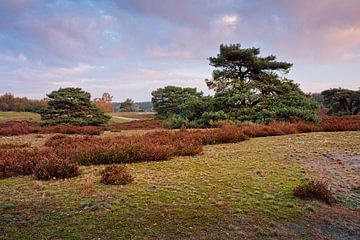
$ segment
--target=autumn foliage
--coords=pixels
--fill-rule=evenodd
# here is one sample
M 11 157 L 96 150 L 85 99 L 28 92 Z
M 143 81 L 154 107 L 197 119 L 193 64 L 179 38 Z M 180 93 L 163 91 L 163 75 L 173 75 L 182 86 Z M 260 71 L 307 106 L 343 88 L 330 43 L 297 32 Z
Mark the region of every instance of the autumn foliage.
M 38 179 L 46 180 L 54 178 L 68 178 L 73 177 L 79 175 L 79 169 L 77 164 L 68 161 L 64 159 L 59 158 L 51 149 L 7 149 L 5 150 L 0 150 L 0 178 L 4 178 L 22 175 L 30 175 L 34 174 Z
M 41 127 L 36 123 L 28 121 L 8 121 L 6 122 L 0 122 L 0 136 L 12 136 L 30 134 L 35 134 L 33 133 L 42 134 L 58 133 L 67 134 L 77 134 L 94 135 L 98 135 L 102 133 L 104 129 L 100 127 L 90 126 L 81 126 L 67 125 L 45 126 Z
M 131 163 L 145 161 L 158 161 L 167 160 L 175 156 L 193 156 L 203 153 L 203 145 L 211 144 L 234 143 L 246 140 L 253 137 L 262 137 L 311 132 L 328 131 L 347 131 L 360 130 L 360 116 L 348 116 L 344 117 L 324 117 L 321 123 L 317 125 L 300 122 L 291 124 L 285 123 L 273 123 L 266 125 L 252 124 L 239 127 L 225 123 L 221 128 L 212 129 L 171 131 L 165 130 L 150 132 L 142 135 L 130 136 L 100 137 L 91 135 L 99 134 L 103 129 L 99 127 L 90 127 L 58 126 L 40 127 L 33 123 L 27 122 L 15 122 L 1 123 L 0 135 L 35 133 L 49 133 L 58 132 L 65 134 L 52 136 L 46 143 L 44 149 L 31 149 L 4 145 L 0 150 L 0 178 L 22 175 L 30 175 L 35 173 L 36 177 L 40 179 L 63 178 L 72 177 L 79 174 L 77 165 L 110 164 Z M 65 135 L 70 133 L 87 134 L 87 136 L 80 136 L 72 137 Z
M 132 182 L 134 179 L 129 170 L 125 165 L 110 165 L 105 168 L 101 173 L 101 182 L 108 185 L 108 184 L 115 185 L 125 185 Z

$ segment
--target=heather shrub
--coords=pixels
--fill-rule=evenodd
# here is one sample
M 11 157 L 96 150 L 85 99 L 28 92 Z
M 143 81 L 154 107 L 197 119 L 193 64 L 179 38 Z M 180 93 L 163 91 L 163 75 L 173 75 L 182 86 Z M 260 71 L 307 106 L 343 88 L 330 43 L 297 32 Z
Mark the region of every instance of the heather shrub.
M 207 144 L 232 143 L 234 143 L 247 140 L 248 138 L 243 132 L 241 129 L 242 128 L 238 128 L 234 125 L 226 124 L 221 127 L 222 128 L 211 130 L 209 130 L 202 133 L 202 143 L 206 145 Z
M 37 163 L 42 159 L 46 158 L 50 154 L 48 150 L 42 150 L 36 149 L 32 150 L 24 149 L 8 149 L 6 150 L 0 150 L 0 178 L 5 178 L 14 176 L 25 175 L 30 175 L 32 174 Z
M 114 132 L 124 130 L 147 129 L 163 129 L 166 122 L 165 120 L 135 120 L 137 121 L 132 121 L 120 123 L 114 123 L 107 127 L 107 130 L 113 131 Z
M 149 141 L 154 142 L 164 147 L 165 146 L 173 148 L 173 155 L 180 156 L 193 156 L 202 153 L 202 144 L 200 136 L 196 133 L 199 131 L 191 131 L 183 130 L 179 131 L 164 131 L 145 134 L 143 138 Z
M 297 129 L 299 133 L 316 132 L 322 131 L 321 126 L 312 124 L 308 124 L 303 122 L 300 122 L 296 124 Z
M 50 147 L 55 146 L 59 144 L 59 142 L 63 141 L 63 140 L 68 137 L 67 136 L 63 134 L 59 134 L 55 135 L 51 137 L 45 142 L 45 146 Z
M 174 147 L 170 145 L 163 145 L 155 140 L 141 136 L 111 137 L 105 138 L 89 137 L 69 137 L 57 139 L 50 139 L 46 144 L 47 146 L 51 146 L 58 155 L 64 158 L 68 158 L 82 165 L 99 164 L 128 163 L 142 161 L 154 161 L 165 160 L 175 155 Z
M 108 184 L 115 185 L 125 185 L 132 182 L 134 179 L 127 167 L 125 165 L 121 165 L 115 166 L 117 165 L 110 165 L 112 166 L 107 166 L 101 173 L 101 182 L 108 185 Z
M 7 149 L 22 148 L 26 148 L 30 147 L 30 144 L 28 143 L 19 144 L 17 143 L 2 143 L 4 144 L 0 144 L 0 149 Z
M 39 127 L 39 132 L 42 133 L 55 133 L 70 134 L 74 134 L 93 135 L 100 135 L 103 131 L 104 130 L 102 127 L 94 126 L 84 126 L 66 125 L 58 125 L 54 126 L 47 126 Z
M 352 116 L 332 117 L 326 116 L 328 117 L 323 117 L 321 122 L 322 130 L 325 131 L 356 131 L 360 130 L 360 115 L 352 115 Z
M 6 122 L 1 122 L 0 125 L 0 136 L 13 136 L 27 134 L 33 133 L 37 133 L 39 132 L 39 128 L 37 124 L 32 122 L 26 121 L 8 121 Z
M 293 189 L 293 194 L 298 197 L 302 199 L 315 200 L 319 200 L 328 203 L 328 204 L 335 203 L 336 201 L 328 187 L 326 183 L 320 181 L 314 180 L 301 184 Z
M 56 179 L 60 179 L 71 178 L 79 175 L 80 174 L 78 165 L 67 160 L 59 158 L 57 155 L 53 154 L 49 154 L 46 158 L 42 158 L 36 165 L 34 169 L 34 174 L 37 179 L 45 180 Z
M 99 135 L 104 131 L 104 127 L 88 126 L 81 126 L 67 125 L 47 126 L 40 127 L 37 123 L 26 121 L 9 121 L 0 123 L 0 136 L 12 136 L 39 133 L 47 134 L 51 133 L 74 134 L 95 135 Z

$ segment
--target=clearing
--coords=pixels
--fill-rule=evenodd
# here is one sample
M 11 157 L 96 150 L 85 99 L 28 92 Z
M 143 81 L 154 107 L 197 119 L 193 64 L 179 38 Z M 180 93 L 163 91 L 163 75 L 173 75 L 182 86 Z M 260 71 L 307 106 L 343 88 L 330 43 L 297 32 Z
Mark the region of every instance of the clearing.
M 107 186 L 100 183 L 100 172 L 105 166 L 81 167 L 82 174 L 78 177 L 66 180 L 38 181 L 29 176 L 12 178 L 0 180 L 0 239 L 265 239 L 360 239 L 360 131 L 356 132 L 312 133 L 260 138 L 253 138 L 242 143 L 205 146 L 204 155 L 192 157 L 176 157 L 169 161 L 128 164 L 136 180 L 127 186 Z M 306 179 L 315 177 L 326 179 L 343 204 L 329 206 L 318 202 L 299 200 L 292 195 L 292 189 Z M 28 142 L 37 139 L 40 146 L 48 136 L 28 135 L 29 136 L 7 137 L 5 141 Z

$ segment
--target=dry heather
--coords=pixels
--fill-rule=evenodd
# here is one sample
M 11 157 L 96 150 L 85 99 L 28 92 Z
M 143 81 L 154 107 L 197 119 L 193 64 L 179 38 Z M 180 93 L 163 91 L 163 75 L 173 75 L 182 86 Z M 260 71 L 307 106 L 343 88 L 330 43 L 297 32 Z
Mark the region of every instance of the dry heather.
M 224 125 L 220 128 L 215 129 L 201 130 L 159 131 L 149 133 L 139 136 L 126 136 L 108 137 L 86 136 L 69 137 L 65 135 L 57 135 L 50 138 L 45 145 L 45 149 L 25 149 L 18 151 L 17 146 L 13 146 L 7 145 L 0 149 L 0 175 L 2 178 L 11 176 L 32 174 L 39 163 L 44 163 L 49 169 L 51 164 L 54 164 L 54 168 L 61 168 L 61 166 L 75 173 L 68 176 L 76 176 L 76 172 L 73 165 L 63 162 L 55 161 L 53 155 L 62 160 L 69 161 L 82 165 L 128 163 L 147 161 L 158 161 L 167 160 L 175 156 L 194 156 L 202 153 L 203 149 L 203 145 L 241 142 L 253 137 L 264 137 L 309 132 L 332 131 L 347 131 L 360 130 L 360 116 L 349 116 L 347 117 L 324 117 L 320 125 L 308 124 L 302 122 L 293 124 L 279 123 L 272 123 L 268 125 L 260 125 L 256 124 L 239 127 L 232 125 Z M 13 133 L 40 132 L 81 133 L 91 135 L 99 133 L 100 128 L 92 127 L 61 126 L 57 127 L 45 127 L 41 128 L 28 122 L 12 123 L 0 131 L 6 132 L 15 129 Z M 61 174 L 57 174 L 55 170 L 50 175 L 56 178 L 61 178 Z M 46 179 L 50 177 L 38 177 L 44 179 Z M 50 159 L 48 162 L 43 159 Z

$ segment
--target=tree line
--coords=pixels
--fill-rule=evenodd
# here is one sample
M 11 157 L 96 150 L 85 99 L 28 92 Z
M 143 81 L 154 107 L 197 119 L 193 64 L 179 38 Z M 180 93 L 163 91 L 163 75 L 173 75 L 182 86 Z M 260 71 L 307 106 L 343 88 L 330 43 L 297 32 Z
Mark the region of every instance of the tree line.
M 260 57 L 260 48 L 242 48 L 240 44 L 232 44 L 228 45 L 220 45 L 220 52 L 214 57 L 209 57 L 209 64 L 215 68 L 212 73 L 212 79 L 205 79 L 207 86 L 215 92 L 214 96 L 205 96 L 194 88 L 184 88 L 173 86 L 168 86 L 152 91 L 152 102 L 158 118 L 169 119 L 168 126 L 172 128 L 189 127 L 207 127 L 216 126 L 223 121 L 238 123 L 244 122 L 269 123 L 273 121 L 301 121 L 318 122 L 319 118 L 314 111 L 321 105 L 329 109 L 328 114 L 336 115 L 353 114 L 358 114 L 360 110 L 360 91 L 341 89 L 331 89 L 324 91 L 320 94 L 305 94 L 294 81 L 286 78 L 286 74 L 290 71 L 292 64 L 287 62 L 277 61 L 275 55 Z
M 183 88 L 175 86 L 166 86 L 152 92 L 152 103 L 144 102 L 143 106 L 150 107 L 157 112 L 156 118 L 168 119 L 168 127 L 172 128 L 191 127 L 211 127 L 218 126 L 223 121 L 236 123 L 251 122 L 268 124 L 273 121 L 286 121 L 290 122 L 299 121 L 318 122 L 319 118 L 315 112 L 320 106 L 328 108 L 328 114 L 335 115 L 351 115 L 360 113 L 360 90 L 336 89 L 328 89 L 319 94 L 305 94 L 293 80 L 286 78 L 286 74 L 291 70 L 292 64 L 284 61 L 277 61 L 276 56 L 272 55 L 264 57 L 260 56 L 260 48 L 242 48 L 240 44 L 222 45 L 217 56 L 209 58 L 209 64 L 214 68 L 211 79 L 205 79 L 207 86 L 216 93 L 212 96 L 206 96 L 195 88 Z M 32 100 L 16 97 L 8 93 L 0 96 L 0 111 L 32 111 L 41 113 L 42 124 L 54 125 L 59 124 L 92 125 L 98 125 L 106 123 L 111 117 L 103 113 L 115 111 L 139 111 L 139 105 L 129 98 L 121 103 L 112 103 L 113 97 L 108 93 L 104 93 L 101 98 L 91 99 L 91 94 L 79 88 L 61 88 L 48 94 L 45 100 Z
M 29 99 L 25 97 L 16 97 L 12 94 L 10 93 L 6 93 L 0 96 L 0 111 L 4 111 L 29 112 L 37 112 L 42 108 L 47 106 L 47 100 L 43 99 L 44 100 L 35 100 Z

